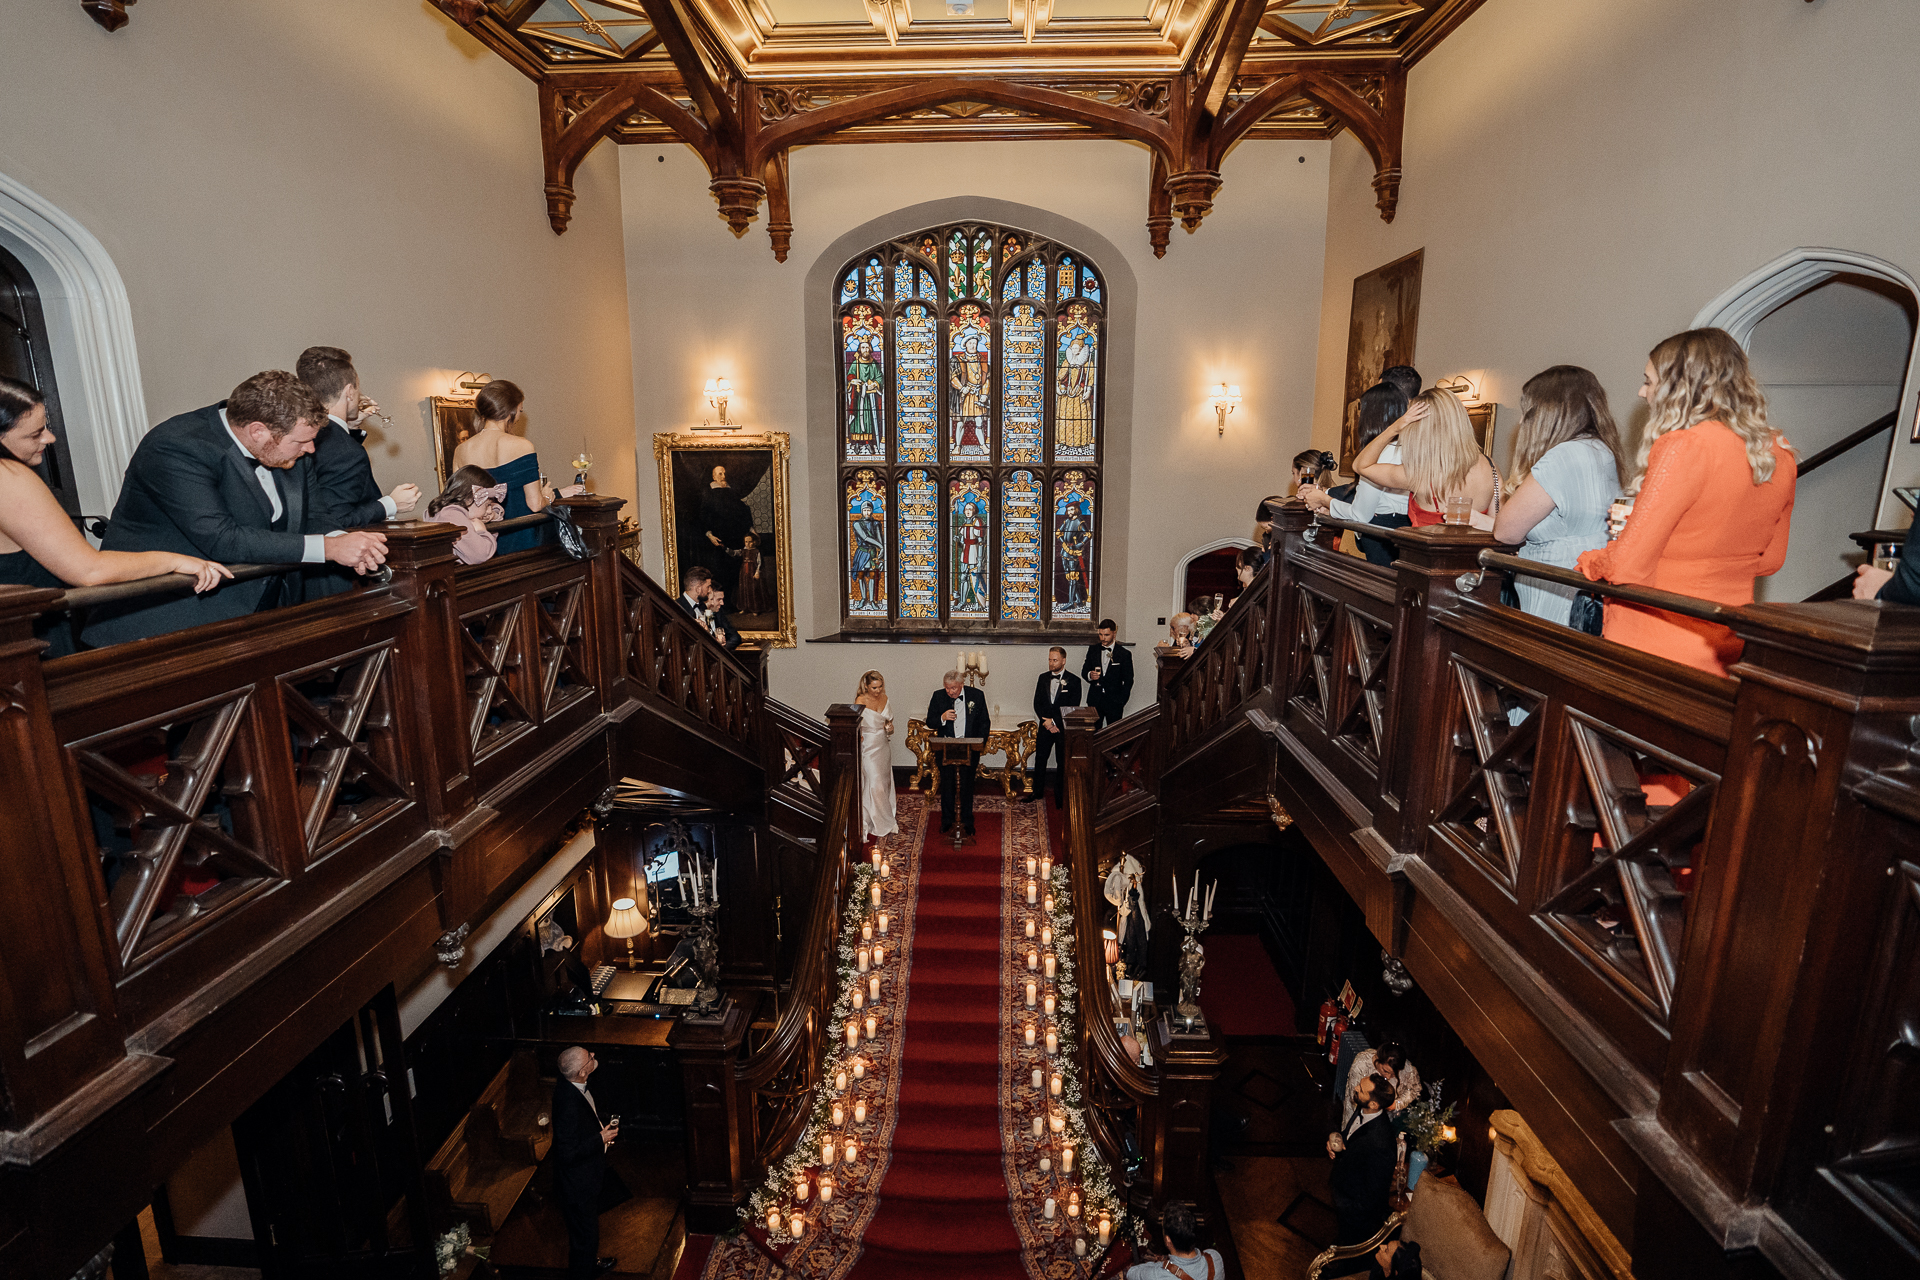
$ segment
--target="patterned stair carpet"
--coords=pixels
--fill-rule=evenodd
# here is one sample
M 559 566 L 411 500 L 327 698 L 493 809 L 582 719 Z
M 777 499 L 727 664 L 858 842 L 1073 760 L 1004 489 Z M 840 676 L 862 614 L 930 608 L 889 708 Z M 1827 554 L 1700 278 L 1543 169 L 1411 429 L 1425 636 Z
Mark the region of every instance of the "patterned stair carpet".
M 982 799 L 977 806 L 977 842 L 956 850 L 933 822 L 926 823 L 907 1004 L 904 1071 L 890 1162 L 879 1194 L 880 1207 L 866 1230 L 862 1254 L 849 1280 L 887 1280 L 894 1277 L 961 1276 L 1024 1280 L 1028 1273 L 1009 1213 L 999 1109 L 1003 817 L 1018 821 L 998 803 Z

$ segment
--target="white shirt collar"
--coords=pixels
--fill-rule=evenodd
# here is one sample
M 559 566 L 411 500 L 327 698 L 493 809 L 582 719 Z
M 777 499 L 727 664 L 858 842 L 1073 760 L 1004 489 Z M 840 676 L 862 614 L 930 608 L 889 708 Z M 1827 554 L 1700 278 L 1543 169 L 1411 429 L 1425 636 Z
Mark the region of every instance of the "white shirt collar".
M 257 466 L 264 465 L 248 447 L 242 439 L 232 427 L 229 421 L 226 409 L 222 407 L 218 411 L 223 428 L 248 460 L 254 462 Z
M 1355 1111 L 1358 1118 L 1348 1133 L 1355 1133 L 1366 1124 L 1386 1114 L 1385 1109 L 1373 1112 Z

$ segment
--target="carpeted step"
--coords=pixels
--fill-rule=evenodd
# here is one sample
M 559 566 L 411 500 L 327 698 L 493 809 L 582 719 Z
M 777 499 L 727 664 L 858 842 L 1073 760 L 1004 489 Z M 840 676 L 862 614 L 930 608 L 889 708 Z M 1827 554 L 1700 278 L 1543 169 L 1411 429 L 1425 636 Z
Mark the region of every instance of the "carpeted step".
M 903 1083 L 899 1105 L 904 1108 L 923 1102 L 973 1106 L 981 1108 L 995 1108 L 998 1104 L 998 1091 L 997 1078 L 988 1078 L 987 1073 L 981 1072 L 981 1079 L 974 1081 L 939 1082 L 930 1080 L 914 1080 Z

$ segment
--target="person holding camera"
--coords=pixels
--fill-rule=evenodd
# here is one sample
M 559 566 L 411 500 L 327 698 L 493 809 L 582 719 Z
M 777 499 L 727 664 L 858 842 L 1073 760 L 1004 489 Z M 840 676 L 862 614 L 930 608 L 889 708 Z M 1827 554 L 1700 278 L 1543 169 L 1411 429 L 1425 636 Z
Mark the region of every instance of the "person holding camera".
M 1143 1250 L 1143 1261 L 1130 1267 L 1126 1274 L 1127 1280 L 1222 1280 L 1225 1274 L 1222 1256 L 1217 1250 L 1197 1248 L 1197 1229 L 1192 1206 L 1175 1200 L 1167 1205 L 1162 1216 L 1161 1226 L 1167 1253 L 1163 1255 Z
M 572 1046 L 562 1051 L 551 1112 L 553 1135 L 554 1184 L 568 1235 L 568 1280 L 588 1280 L 614 1268 L 616 1258 L 599 1256 L 599 1209 L 605 1173 L 605 1155 L 618 1134 L 618 1116 L 603 1116 L 587 1082 L 599 1064 L 595 1055 L 581 1046 Z

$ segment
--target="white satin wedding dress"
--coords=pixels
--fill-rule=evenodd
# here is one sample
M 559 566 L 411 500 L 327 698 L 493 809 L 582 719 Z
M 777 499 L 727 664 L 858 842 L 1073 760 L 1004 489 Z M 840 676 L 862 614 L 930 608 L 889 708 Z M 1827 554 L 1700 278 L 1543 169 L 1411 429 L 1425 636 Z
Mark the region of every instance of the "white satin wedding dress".
M 893 722 L 889 710 L 882 712 L 863 705 L 860 726 L 861 809 L 862 836 L 886 837 L 897 832 L 896 802 L 891 755 L 891 740 L 888 730 Z

